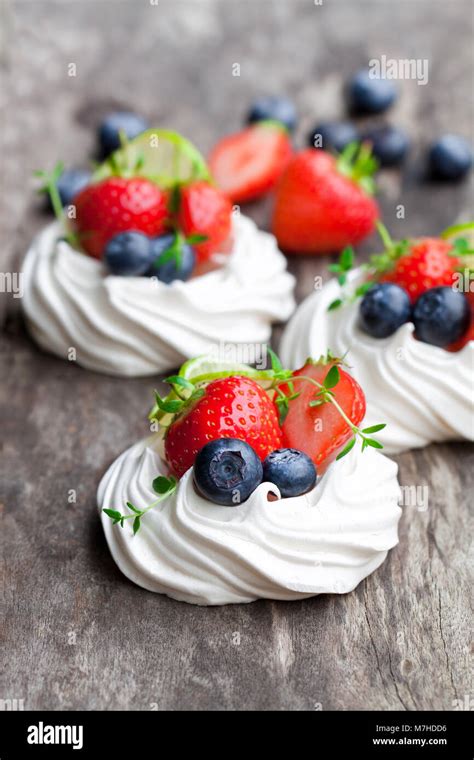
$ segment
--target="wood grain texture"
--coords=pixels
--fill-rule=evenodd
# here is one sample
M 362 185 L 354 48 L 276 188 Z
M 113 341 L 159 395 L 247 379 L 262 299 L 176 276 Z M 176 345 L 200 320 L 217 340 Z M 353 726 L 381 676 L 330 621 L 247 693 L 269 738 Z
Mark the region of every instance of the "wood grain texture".
M 3 298 L 1 343 L 1 488 L 5 597 L 4 652 L 8 652 L 0 692 L 1 698 L 22 699 L 28 709 L 397 709 L 453 709 L 456 700 L 472 694 L 471 535 L 472 531 L 473 447 L 466 444 L 438 445 L 399 456 L 401 484 L 430 487 L 427 512 L 406 505 L 400 527 L 400 543 L 383 566 L 349 595 L 320 597 L 293 603 L 260 602 L 220 608 L 196 608 L 136 588 L 118 572 L 108 552 L 96 512 L 95 490 L 102 473 L 119 452 L 144 434 L 153 379 L 120 380 L 94 374 L 40 352 L 24 332 L 17 300 Z M 423 179 L 423 147 L 430 138 L 449 129 L 468 134 L 472 123 L 470 2 L 327 2 L 317 7 L 308 0 L 188 1 L 74 3 L 34 1 L 2 4 L 2 235 L 0 251 L 2 271 L 16 271 L 32 236 L 47 221 L 32 193 L 31 170 L 53 164 L 60 156 L 72 163 L 83 161 L 94 149 L 94 128 L 100 115 L 113 106 L 132 106 L 156 122 L 182 131 L 206 151 L 221 134 L 238 127 L 249 100 L 259 92 L 280 91 L 293 95 L 301 112 L 300 145 L 313 121 L 342 114 L 341 82 L 357 67 L 376 55 L 429 59 L 429 85 L 401 82 L 402 96 L 391 116 L 412 134 L 415 148 L 405 173 L 383 172 L 381 201 L 385 220 L 395 236 L 434 232 L 469 214 L 469 185 L 437 186 Z M 294 259 L 289 265 L 298 278 L 298 300 L 310 292 L 328 260 Z M 249 211 L 264 227 L 268 221 L 268 205 L 251 207 Z M 404 203 L 406 219 L 396 220 L 396 204 Z M 234 62 L 241 63 L 241 77 L 231 77 Z M 68 504 L 69 489 L 77 490 L 77 504 Z M 67 77 L 67 65 L 77 65 L 77 77 Z M 361 250 L 361 257 L 376 244 L 372 239 Z

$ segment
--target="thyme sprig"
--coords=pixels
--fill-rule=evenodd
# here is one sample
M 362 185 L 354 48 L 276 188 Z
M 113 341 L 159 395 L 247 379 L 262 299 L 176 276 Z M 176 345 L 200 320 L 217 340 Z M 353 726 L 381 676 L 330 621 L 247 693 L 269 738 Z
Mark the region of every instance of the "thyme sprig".
M 134 535 L 138 532 L 141 526 L 141 518 L 148 512 L 155 507 L 166 498 L 167 498 L 177 489 L 177 481 L 173 476 L 167 477 L 159 475 L 152 482 L 152 489 L 158 494 L 158 498 L 156 499 L 143 509 L 139 509 L 127 500 L 126 505 L 131 512 L 124 514 L 117 510 L 104 508 L 102 511 L 112 520 L 113 524 L 119 524 L 122 529 L 126 520 L 133 519 L 132 529 Z
M 297 384 L 303 381 L 314 386 L 315 391 L 309 403 L 310 408 L 320 407 L 327 403 L 332 404 L 336 409 L 353 434 L 351 438 L 335 459 L 341 460 L 354 446 L 358 438 L 362 442 L 362 451 L 369 447 L 383 449 L 383 444 L 372 436 L 385 428 L 386 424 L 378 424 L 362 429 L 353 422 L 341 406 L 337 399 L 335 390 L 341 378 L 339 368 L 344 359 L 336 357 L 329 351 L 316 362 L 310 361 L 315 364 L 331 365 L 321 383 L 309 376 L 296 374 L 291 370 L 285 369 L 276 353 L 267 348 L 271 367 L 265 370 L 249 369 L 235 371 L 236 375 L 247 377 L 264 384 L 269 393 L 274 392 L 274 400 L 279 412 L 279 421 L 281 426 L 290 408 L 290 403 L 301 395 L 301 391 L 296 388 Z M 161 428 L 165 428 L 172 424 L 177 416 L 182 414 L 192 405 L 205 395 L 205 385 L 214 380 L 230 376 L 232 371 L 221 372 L 217 371 L 202 375 L 192 380 L 179 374 L 169 376 L 165 381 L 171 388 L 170 394 L 162 398 L 155 389 L 155 404 L 149 416 L 151 420 L 159 420 Z M 142 517 L 164 499 L 170 496 L 177 489 L 177 480 L 173 477 L 158 476 L 152 483 L 153 490 L 158 494 L 158 498 L 141 510 L 130 502 L 125 502 L 129 512 L 124 513 L 114 509 L 103 509 L 104 513 L 116 524 L 123 528 L 126 520 L 133 520 L 133 535 L 137 533 L 141 526 Z
M 343 450 L 337 455 L 336 459 L 339 460 L 348 453 L 355 445 L 357 438 L 360 438 L 362 442 L 362 452 L 368 447 L 382 449 L 384 444 L 369 435 L 376 433 L 382 430 L 386 427 L 385 423 L 378 424 L 362 429 L 355 425 L 344 411 L 335 397 L 334 389 L 340 381 L 340 374 L 337 362 L 331 366 L 322 383 L 306 375 L 301 375 L 293 376 L 292 383 L 304 380 L 315 386 L 316 390 L 314 397 L 309 403 L 310 408 L 318 407 L 326 403 L 331 403 L 337 410 L 354 434 Z M 291 391 L 286 400 L 289 402 L 299 394 Z M 280 388 L 279 390 L 280 394 L 285 395 Z M 279 403 L 283 404 L 283 400 Z
M 38 170 L 34 172 L 34 176 L 38 177 L 42 182 L 39 192 L 48 194 L 50 199 L 52 209 L 64 232 L 64 238 L 72 245 L 78 246 L 78 238 L 71 228 L 69 221 L 62 204 L 58 188 L 58 181 L 64 171 L 64 164 L 61 162 L 57 162 L 52 171 Z
M 336 275 L 341 288 L 340 296 L 328 305 L 327 310 L 332 311 L 345 304 L 352 303 L 365 295 L 376 282 L 379 276 L 392 269 L 397 260 L 409 252 L 409 240 L 393 241 L 387 229 L 381 222 L 377 222 L 377 229 L 384 245 L 383 252 L 371 255 L 368 262 L 361 265 L 360 269 L 366 273 L 366 279 L 354 289 L 346 288 L 349 272 L 353 270 L 355 262 L 355 256 L 352 247 L 347 247 L 341 252 L 338 262 L 329 266 L 328 269 Z

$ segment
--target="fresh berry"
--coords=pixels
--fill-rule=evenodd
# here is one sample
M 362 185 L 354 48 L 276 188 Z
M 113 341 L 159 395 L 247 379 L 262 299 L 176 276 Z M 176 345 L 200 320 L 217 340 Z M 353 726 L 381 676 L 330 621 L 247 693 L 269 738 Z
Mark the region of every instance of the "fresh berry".
M 120 233 L 110 239 L 105 248 L 104 257 L 106 263 L 111 273 L 115 275 L 136 276 L 143 275 L 150 266 L 150 252 L 151 242 L 149 238 L 138 232 L 131 231 Z
M 308 144 L 312 147 L 321 148 L 325 150 L 329 150 L 333 149 L 338 152 L 342 152 L 350 143 L 360 140 L 357 128 L 350 122 L 337 122 L 325 122 L 318 125 L 308 134 Z
M 214 147 L 209 159 L 209 168 L 215 180 L 224 193 L 235 203 L 247 202 L 256 199 L 273 189 L 290 159 L 292 149 L 287 129 L 273 122 L 258 122 L 258 123 L 223 139 Z
M 354 433 L 335 406 L 328 401 L 320 405 L 310 406 L 310 402 L 316 399 L 317 389 L 310 379 L 322 384 L 329 371 L 337 362 L 332 361 L 314 363 L 309 363 L 294 373 L 294 378 L 301 376 L 310 380 L 293 381 L 294 390 L 300 393 L 298 397 L 289 402 L 289 410 L 282 426 L 284 446 L 304 451 L 311 459 L 321 474 L 330 462 L 334 459 Z M 358 426 L 364 417 L 366 409 L 366 403 L 363 391 L 354 378 L 339 366 L 339 380 L 336 386 L 332 388 L 334 398 L 354 426 Z
M 392 105 L 395 100 L 397 95 L 397 91 L 392 81 L 382 78 L 372 77 L 370 71 L 363 69 L 356 73 L 349 82 L 347 91 L 350 110 L 357 113 L 375 114 L 384 112 Z
M 197 181 L 181 187 L 178 203 L 177 223 L 185 237 L 202 236 L 206 239 L 193 245 L 199 263 L 206 261 L 216 252 L 222 251 L 231 233 L 231 218 L 232 208 L 229 200 L 219 189 L 204 181 Z
M 372 152 L 379 162 L 381 166 L 396 166 L 402 163 L 405 158 L 410 146 L 410 141 L 405 131 L 400 128 L 389 125 L 385 125 L 372 128 L 363 135 L 363 140 L 370 142 L 372 148 Z
M 232 438 L 222 438 L 211 441 L 203 446 L 196 456 L 193 473 L 194 482 L 199 493 L 205 498 L 215 503 L 226 506 L 237 506 L 248 499 L 250 495 L 262 481 L 262 462 L 253 448 L 243 440 Z
M 187 281 L 195 268 L 196 258 L 193 248 L 179 234 L 169 233 L 155 238 L 151 242 L 150 255 L 153 262 L 147 273 L 150 276 L 155 276 L 161 281 L 165 283 L 170 283 L 175 280 L 180 280 Z
M 269 120 L 277 121 L 283 124 L 289 131 L 293 131 L 296 125 L 297 119 L 296 109 L 293 102 L 289 99 L 285 97 L 270 95 L 259 97 L 254 103 L 253 103 L 248 114 L 247 123 L 251 123 Z
M 413 309 L 413 320 L 415 327 L 415 337 L 421 341 L 440 347 L 445 347 L 460 339 L 469 327 L 470 317 L 469 304 L 464 294 L 449 287 L 434 287 L 419 296 Z
M 128 140 L 133 139 L 146 130 L 149 126 L 148 121 L 138 114 L 131 112 L 112 112 L 105 117 L 99 126 L 98 135 L 101 152 L 104 157 L 119 148 L 121 144 L 120 133 L 123 133 Z
M 75 225 L 82 246 L 93 257 L 100 258 L 108 241 L 118 233 L 133 230 L 151 237 L 156 236 L 164 232 L 168 221 L 167 196 L 157 185 L 143 178 L 110 177 L 85 188 L 75 197 L 76 215 Z
M 381 278 L 393 282 L 407 291 L 413 304 L 423 292 L 438 286 L 449 286 L 453 284 L 453 275 L 455 268 L 459 263 L 458 258 L 448 255 L 452 249 L 451 243 L 437 238 L 421 238 L 411 242 L 408 253 L 398 258 L 392 271 Z
M 273 451 L 265 459 L 263 465 L 263 481 L 272 483 L 277 486 L 282 497 L 295 497 L 308 492 L 315 486 L 317 474 L 315 466 L 309 456 L 302 451 L 291 448 L 285 448 Z
M 91 182 L 91 173 L 85 169 L 75 168 L 71 168 L 63 171 L 57 180 L 57 189 L 63 206 L 70 205 L 77 194 Z
M 179 414 L 168 429 L 165 440 L 165 452 L 167 461 L 176 477 L 180 477 L 193 465 L 197 453 L 207 442 L 220 438 L 237 438 L 245 441 L 254 448 L 260 459 L 264 460 L 268 453 L 281 446 L 281 434 L 276 407 L 265 391 L 254 381 L 246 377 L 233 376 L 212 381 L 206 386 L 204 395 Z
M 384 338 L 394 334 L 399 327 L 410 319 L 411 311 L 411 302 L 406 290 L 392 283 L 386 282 L 375 284 L 363 297 L 359 309 L 359 323 L 362 330 L 373 337 L 378 338 Z
M 452 180 L 460 179 L 466 175 L 472 164 L 472 150 L 468 141 L 462 136 L 451 134 L 447 134 L 435 142 L 432 146 L 429 152 L 429 162 L 432 174 L 436 177 L 441 179 Z
M 379 214 L 378 205 L 366 190 L 370 189 L 369 175 L 375 168 L 363 146 L 352 164 L 345 151 L 337 161 L 332 155 L 320 150 L 307 149 L 300 152 L 294 157 L 282 177 L 277 188 L 272 226 L 279 243 L 288 253 L 308 253 L 315 254 L 333 252 L 360 241 L 372 232 Z M 356 147 L 351 144 L 346 150 Z M 367 174 L 363 173 L 366 164 Z
M 450 344 L 445 347 L 447 351 L 453 352 L 457 352 L 461 350 L 465 345 L 471 341 L 474 341 L 474 314 L 471 309 L 471 313 L 470 322 L 468 328 L 464 334 L 457 340 Z

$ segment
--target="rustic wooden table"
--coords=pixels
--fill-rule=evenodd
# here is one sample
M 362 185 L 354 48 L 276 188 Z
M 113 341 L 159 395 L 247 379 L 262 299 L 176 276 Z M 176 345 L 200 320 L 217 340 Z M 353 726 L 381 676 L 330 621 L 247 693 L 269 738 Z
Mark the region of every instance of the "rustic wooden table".
M 428 511 L 405 506 L 400 528 L 400 542 L 383 566 L 350 594 L 289 603 L 260 602 L 219 608 L 197 608 L 146 592 L 128 582 L 117 570 L 107 550 L 96 510 L 95 491 L 102 473 L 115 456 L 147 431 L 146 416 L 155 379 L 121 380 L 95 374 L 40 352 L 24 331 L 17 299 L 2 300 L 1 371 L 2 532 L 6 583 L 3 651 L 7 653 L 0 698 L 22 700 L 26 709 L 397 709 L 450 709 L 471 703 L 474 644 L 471 639 L 469 555 L 474 468 L 472 447 L 466 444 L 437 445 L 399 457 L 401 484 L 430 487 Z M 429 83 L 401 82 L 402 95 L 392 115 L 413 136 L 414 150 L 404 173 L 383 172 L 381 202 L 386 222 L 395 235 L 433 233 L 469 214 L 469 185 L 432 185 L 423 178 L 423 145 L 444 130 L 468 133 L 472 123 L 470 2 L 425 0 L 408 3 L 291 0 L 117 2 L 113 0 L 85 3 L 4 1 L 1 8 L 2 36 L 2 264 L 3 271 L 17 271 L 30 239 L 48 220 L 34 196 L 31 174 L 37 167 L 51 167 L 59 157 L 75 164 L 92 153 L 96 121 L 113 106 L 129 106 L 186 134 L 206 152 L 217 137 L 238 127 L 250 99 L 262 91 L 291 93 L 301 110 L 299 142 L 315 120 L 342 114 L 342 80 L 371 57 L 420 58 L 429 61 Z M 311 291 L 314 275 L 324 270 L 328 260 L 290 261 L 298 280 L 298 299 Z M 264 226 L 268 220 L 265 204 L 248 210 Z M 398 203 L 405 205 L 405 220 L 395 218 Z M 77 491 L 77 503 L 67 503 L 70 489 Z M 240 77 L 232 76 L 232 64 L 240 63 Z M 361 257 L 377 243 L 372 239 L 360 252 Z

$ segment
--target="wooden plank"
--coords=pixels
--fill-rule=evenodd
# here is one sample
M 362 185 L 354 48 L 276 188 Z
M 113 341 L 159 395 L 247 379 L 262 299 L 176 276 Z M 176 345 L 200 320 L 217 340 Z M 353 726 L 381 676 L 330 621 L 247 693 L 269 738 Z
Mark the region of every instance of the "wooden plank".
M 121 380 L 93 374 L 40 352 L 25 334 L 16 300 L 3 300 L 4 321 L 0 344 L 2 424 L 0 428 L 6 613 L 3 637 L 7 658 L 0 697 L 23 699 L 26 709 L 155 709 L 450 709 L 472 692 L 472 620 L 467 602 L 472 583 L 469 569 L 474 447 L 465 444 L 439 445 L 398 457 L 402 485 L 429 486 L 429 510 L 404 507 L 399 544 L 384 565 L 352 594 L 288 603 L 263 602 L 219 608 L 197 608 L 147 593 L 122 578 L 109 555 L 95 511 L 95 489 L 103 471 L 118 453 L 146 432 L 146 416 L 155 379 Z M 32 194 L 31 171 L 59 159 L 77 163 L 93 150 L 93 128 L 102 112 L 116 105 L 130 106 L 149 115 L 156 123 L 180 129 L 206 151 L 220 134 L 238 127 L 250 98 L 265 90 L 287 92 L 295 97 L 301 112 L 299 144 L 314 120 L 342 114 L 342 79 L 372 56 L 423 57 L 429 60 L 430 84 L 402 83 L 403 94 L 391 117 L 406 126 L 415 139 L 414 155 L 402 178 L 395 172 L 384 172 L 382 203 L 385 221 L 396 236 L 434 232 L 469 213 L 469 186 L 437 186 L 422 181 L 422 149 L 427 140 L 445 130 L 469 133 L 473 108 L 468 96 L 472 61 L 470 4 L 461 0 L 454 4 L 428 1 L 392 4 L 338 2 L 319 6 L 292 0 L 227 3 L 160 2 L 156 7 L 133 3 L 57 4 L 39 0 L 4 6 L 4 120 L 2 162 L 3 198 L 1 254 L 3 271 L 16 270 L 31 238 L 46 221 Z M 289 262 L 298 279 L 298 299 L 308 294 L 328 261 L 303 258 Z M 249 209 L 263 227 L 268 224 L 268 205 Z M 405 220 L 394 217 L 398 202 L 405 204 Z M 241 64 L 241 77 L 231 77 L 234 62 Z M 78 76 L 69 78 L 67 66 L 75 62 Z M 67 503 L 71 488 L 77 492 L 77 503 Z M 369 241 L 360 251 L 374 250 L 375 241 Z

